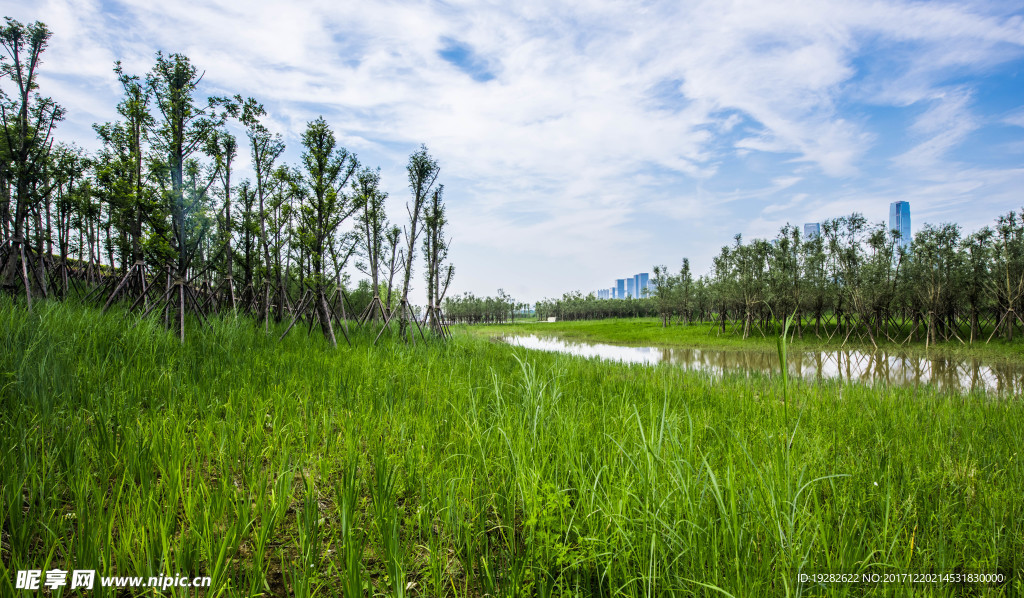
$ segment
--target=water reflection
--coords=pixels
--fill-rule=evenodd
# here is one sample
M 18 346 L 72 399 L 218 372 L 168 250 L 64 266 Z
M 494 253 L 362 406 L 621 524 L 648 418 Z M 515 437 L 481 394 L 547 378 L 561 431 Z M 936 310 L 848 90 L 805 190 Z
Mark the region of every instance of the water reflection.
M 788 355 L 788 365 L 791 377 L 801 377 L 807 380 L 834 379 L 872 384 L 879 382 L 897 385 L 929 384 L 939 388 L 963 392 L 975 390 L 996 394 L 1016 394 L 1024 390 L 1024 367 L 1010 363 L 987 364 L 975 359 L 958 360 L 941 357 L 912 357 L 890 354 L 883 351 L 868 353 L 856 350 L 837 349 L 817 351 L 793 352 Z M 684 369 L 719 374 L 726 372 L 758 372 L 772 374 L 779 371 L 779 358 L 774 352 L 688 348 L 636 347 L 566 341 L 558 338 L 529 335 L 501 337 L 504 342 L 524 348 L 557 352 L 586 357 L 641 364 L 671 363 Z

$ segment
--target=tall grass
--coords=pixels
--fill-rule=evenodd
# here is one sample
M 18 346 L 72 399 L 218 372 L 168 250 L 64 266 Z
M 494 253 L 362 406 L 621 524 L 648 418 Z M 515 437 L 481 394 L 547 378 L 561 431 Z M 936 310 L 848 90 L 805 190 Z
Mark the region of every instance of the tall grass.
M 519 350 L 462 336 L 447 344 L 371 346 L 372 330 L 334 351 L 315 335 L 292 334 L 282 341 L 242 322 L 214 320 L 184 345 L 149 320 L 131 328 L 123 316 L 68 304 L 41 304 L 30 314 L 3 298 L 0 303 L 0 595 L 14 595 L 15 571 L 22 569 L 97 569 L 100 575 L 208 575 L 216 579 L 207 596 L 296 595 L 339 596 L 656 596 L 673 595 L 790 596 L 1020 594 L 1024 538 L 1024 408 L 1019 401 L 907 388 L 878 388 L 737 376 L 713 378 L 668 367 L 629 366 Z M 807 572 L 1002 572 L 1011 580 L 1000 586 L 814 585 L 798 581 Z

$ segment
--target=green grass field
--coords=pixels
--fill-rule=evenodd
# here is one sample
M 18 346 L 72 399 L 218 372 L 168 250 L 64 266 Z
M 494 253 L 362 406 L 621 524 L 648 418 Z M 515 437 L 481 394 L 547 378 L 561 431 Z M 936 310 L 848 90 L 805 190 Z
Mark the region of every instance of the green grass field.
M 1012 596 L 1024 591 L 1024 407 L 1019 400 L 939 394 L 919 389 L 882 389 L 738 376 L 715 379 L 669 367 L 630 366 L 520 350 L 463 332 L 448 343 L 371 345 L 371 331 L 357 332 L 354 347 L 329 348 L 323 339 L 298 329 L 280 343 L 247 320 L 215 319 L 206 329 L 191 328 L 184 346 L 152 320 L 131 328 L 124 315 L 69 305 L 40 303 L 30 315 L 6 298 L 0 300 L 0 528 L 3 532 L 0 595 L 13 596 L 16 570 L 95 569 L 101 575 L 210 575 L 210 596 Z M 801 573 L 999 573 L 1008 579 L 1002 584 L 800 584 Z

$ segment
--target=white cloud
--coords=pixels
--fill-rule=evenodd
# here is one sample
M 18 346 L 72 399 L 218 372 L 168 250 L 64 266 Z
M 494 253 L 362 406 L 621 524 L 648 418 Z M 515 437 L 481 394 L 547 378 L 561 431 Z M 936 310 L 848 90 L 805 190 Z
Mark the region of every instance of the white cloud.
M 464 263 L 457 286 L 486 292 L 500 285 L 502 267 L 475 260 L 478 254 L 526 249 L 539 255 L 559 256 L 594 277 L 607 266 L 587 258 L 616 238 L 622 262 L 674 261 L 676 253 L 704 251 L 652 233 L 650 222 L 675 221 L 699 228 L 686 242 L 719 245 L 723 215 L 749 224 L 754 213 L 785 219 L 788 210 L 810 203 L 786 188 L 804 180 L 830 191 L 813 195 L 822 211 L 857 202 L 876 204 L 863 189 L 878 189 L 880 179 L 867 162 L 881 140 L 904 132 L 872 130 L 868 112 L 875 106 L 922 107 L 909 132 L 915 146 L 894 160 L 908 184 L 920 180 L 946 186 L 928 193 L 987 193 L 993 184 L 970 188 L 971 175 L 942 181 L 948 154 L 979 126 L 969 85 L 949 86 L 950 76 L 992 68 L 1023 55 L 1024 20 L 991 13 L 987 5 L 877 2 L 675 2 L 365 3 L 299 2 L 286 7 L 264 0 L 240 5 L 230 1 L 153 3 L 139 0 L 104 5 L 92 0 L 43 0 L 37 12 L 55 31 L 45 67 L 44 87 L 70 109 L 64 130 L 79 136 L 94 121 L 113 119 L 118 90 L 110 67 L 119 58 L 129 71 L 145 74 L 156 50 L 187 53 L 204 72 L 207 92 L 252 95 L 267 105 L 272 127 L 286 136 L 291 161 L 298 155 L 298 136 L 308 120 L 324 113 L 344 143 L 381 168 L 395 209 L 406 200 L 404 158 L 424 141 L 443 164 L 456 240 L 452 254 Z M 439 55 L 447 38 L 469 47 L 494 78 L 481 83 Z M 540 281 L 532 296 L 556 294 L 562 280 L 555 273 Z M 739 172 L 735 163 L 762 155 L 765 167 Z M 38 18 L 27 5 L 6 9 L 23 20 Z M 892 196 L 905 185 L 893 183 L 873 197 Z M 1024 126 L 1017 111 L 1006 122 Z
M 1007 124 L 1019 127 L 1024 127 L 1024 111 L 1018 111 L 1004 118 L 1003 121 Z
M 931 106 L 912 123 L 910 131 L 917 136 L 924 138 L 910 150 L 895 158 L 895 162 L 902 167 L 935 172 L 930 176 L 943 176 L 944 169 L 936 168 L 949 150 L 960 144 L 965 138 L 979 126 L 970 109 L 971 93 L 964 90 L 938 90 L 930 100 Z

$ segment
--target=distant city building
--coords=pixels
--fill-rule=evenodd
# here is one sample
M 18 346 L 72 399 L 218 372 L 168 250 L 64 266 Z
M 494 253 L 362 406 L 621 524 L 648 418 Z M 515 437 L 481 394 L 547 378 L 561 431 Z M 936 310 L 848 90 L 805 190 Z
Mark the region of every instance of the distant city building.
M 803 231 L 804 235 L 804 239 L 809 241 L 820 236 L 821 230 L 820 223 L 814 222 L 816 223 L 805 223 Z
M 900 233 L 899 246 L 905 248 L 909 247 L 911 240 L 911 225 L 910 206 L 908 201 L 899 201 L 890 203 L 889 228 Z
M 652 295 L 654 291 L 654 285 L 649 273 L 640 273 L 628 278 L 615 280 L 615 285 L 609 288 L 599 289 L 594 292 L 598 299 L 619 299 L 648 297 Z

